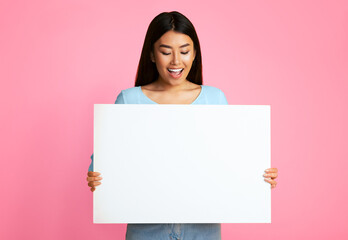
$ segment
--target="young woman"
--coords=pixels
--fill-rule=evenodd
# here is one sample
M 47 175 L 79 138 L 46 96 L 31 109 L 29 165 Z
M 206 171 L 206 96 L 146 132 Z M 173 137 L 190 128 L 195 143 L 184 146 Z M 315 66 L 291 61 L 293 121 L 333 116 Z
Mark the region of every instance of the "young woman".
M 228 104 L 224 94 L 220 89 L 210 86 L 202 85 L 202 65 L 200 45 L 195 29 L 191 22 L 183 15 L 178 12 L 175 11 L 171 12 L 164 12 L 155 17 L 150 24 L 147 31 L 136 76 L 135 87 L 129 88 L 121 91 L 116 100 L 115 104 Z M 164 239 L 168 240 L 177 239 L 216 240 L 221 239 L 221 224 L 128 224 L 126 236 L 126 240 L 151 240 L 156 239 L 160 240 Z M 92 193 L 99 184 L 102 178 L 98 172 L 93 172 L 93 156 L 92 154 L 87 180 Z M 270 168 L 265 170 L 264 179 L 271 184 L 271 188 L 275 187 L 277 183 L 274 179 L 278 176 L 276 168 Z

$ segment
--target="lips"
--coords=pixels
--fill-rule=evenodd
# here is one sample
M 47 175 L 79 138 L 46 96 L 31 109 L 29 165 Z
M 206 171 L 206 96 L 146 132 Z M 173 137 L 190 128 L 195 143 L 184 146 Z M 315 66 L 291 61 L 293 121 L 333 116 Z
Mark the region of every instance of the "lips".
M 174 73 L 179 74 L 185 69 L 183 68 L 167 68 L 167 69 L 170 73 Z
M 183 73 L 184 68 L 174 69 L 170 68 L 172 69 L 167 69 L 168 71 L 170 76 L 176 79 L 181 77 L 182 75 L 182 71 Z

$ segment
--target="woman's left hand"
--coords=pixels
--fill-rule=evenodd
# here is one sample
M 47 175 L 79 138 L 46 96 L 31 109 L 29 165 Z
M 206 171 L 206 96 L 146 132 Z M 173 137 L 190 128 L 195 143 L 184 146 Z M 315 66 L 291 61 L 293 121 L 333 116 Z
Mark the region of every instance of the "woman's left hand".
M 264 171 L 266 172 L 263 176 L 266 178 L 264 179 L 267 183 L 268 181 L 271 185 L 271 187 L 272 189 L 276 187 L 277 183 L 274 179 L 277 178 L 278 174 L 278 169 L 276 168 L 269 168 Z

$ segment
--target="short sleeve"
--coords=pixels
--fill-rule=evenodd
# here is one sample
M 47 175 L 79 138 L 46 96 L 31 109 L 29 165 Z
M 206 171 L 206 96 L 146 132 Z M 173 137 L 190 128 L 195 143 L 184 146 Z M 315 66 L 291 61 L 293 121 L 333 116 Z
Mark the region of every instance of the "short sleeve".
M 226 98 L 224 93 L 222 93 L 224 92 L 220 90 L 220 97 L 219 104 L 224 105 L 228 105 L 228 102 Z
M 116 102 L 115 100 L 115 104 L 125 104 L 124 96 L 123 91 L 122 89 L 121 91 L 117 97 Z
M 124 96 L 123 91 L 122 89 L 121 91 L 118 95 L 116 99 L 115 104 L 125 104 Z M 93 161 L 94 157 L 94 152 L 91 156 L 91 162 L 89 166 L 88 171 L 93 171 L 94 168 L 93 167 L 94 159 Z

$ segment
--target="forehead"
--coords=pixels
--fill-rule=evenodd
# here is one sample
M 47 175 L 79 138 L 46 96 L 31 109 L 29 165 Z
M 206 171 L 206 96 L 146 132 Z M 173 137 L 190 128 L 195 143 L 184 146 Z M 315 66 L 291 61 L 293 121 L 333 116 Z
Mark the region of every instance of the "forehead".
M 193 46 L 193 42 L 191 38 L 188 35 L 181 33 L 176 32 L 172 30 L 170 30 L 161 36 L 161 38 L 156 41 L 155 45 L 158 46 L 161 44 L 164 44 L 169 45 L 173 47 L 178 47 L 183 45 L 184 44 L 189 43 L 191 47 Z

